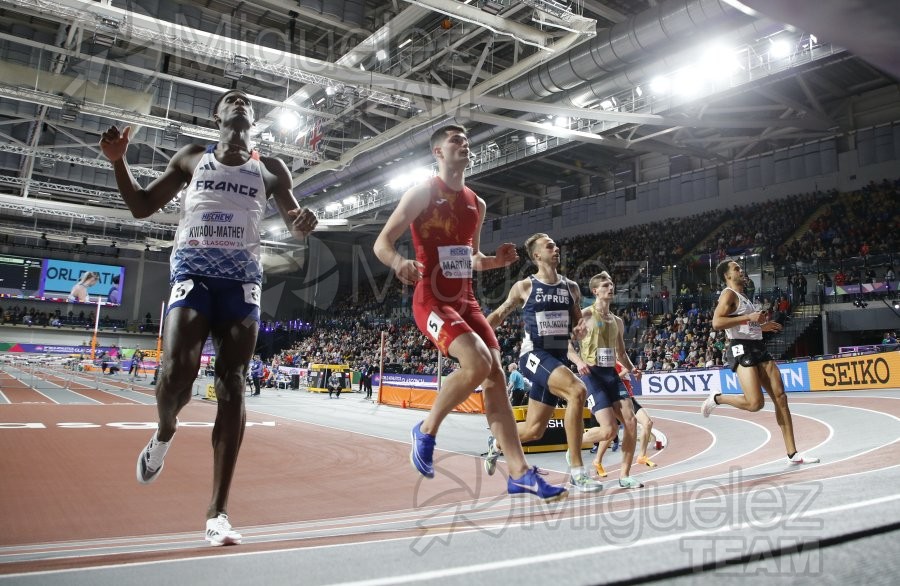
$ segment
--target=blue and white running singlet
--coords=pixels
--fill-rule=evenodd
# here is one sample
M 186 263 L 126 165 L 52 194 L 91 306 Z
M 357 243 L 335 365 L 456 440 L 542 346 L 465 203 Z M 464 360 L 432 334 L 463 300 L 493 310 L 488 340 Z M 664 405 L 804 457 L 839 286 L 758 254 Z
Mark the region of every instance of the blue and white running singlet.
M 181 217 L 170 262 L 172 284 L 190 275 L 210 276 L 260 284 L 262 280 L 262 271 L 259 226 L 267 203 L 267 196 L 258 152 L 254 151 L 247 162 L 239 166 L 227 166 L 218 161 L 213 154 L 216 144 L 211 144 L 202 156 L 185 191 Z
M 568 347 L 570 332 L 570 310 L 573 300 L 567 281 L 561 278 L 557 283 L 549 284 L 542 282 L 533 275 L 529 276 L 532 283 L 531 292 L 524 305 L 524 335 L 519 355 L 523 355 L 535 349 L 543 349 L 555 354 L 565 354 Z

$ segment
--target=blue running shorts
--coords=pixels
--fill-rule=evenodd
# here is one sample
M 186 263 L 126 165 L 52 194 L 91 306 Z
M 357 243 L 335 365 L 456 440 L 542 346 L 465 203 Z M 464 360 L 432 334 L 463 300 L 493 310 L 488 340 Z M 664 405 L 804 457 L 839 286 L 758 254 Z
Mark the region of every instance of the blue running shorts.
M 553 406 L 557 405 L 559 398 L 550 392 L 548 381 L 550 374 L 557 368 L 561 366 L 567 368 L 565 354 L 555 354 L 542 349 L 535 349 L 519 357 L 519 371 L 532 382 L 532 387 L 529 393 L 529 398 L 542 403 Z
M 177 282 L 172 285 L 167 312 L 176 307 L 189 307 L 203 315 L 212 323 L 240 321 L 249 318 L 258 322 L 260 318 L 260 309 L 261 287 L 255 283 L 245 283 L 230 279 L 192 275 L 187 278 Z
M 623 382 L 616 372 L 614 367 L 606 367 L 590 366 L 590 371 L 588 375 L 579 375 L 587 388 L 587 401 L 589 409 L 594 412 L 610 407 L 617 401 L 630 399 L 630 396 Z

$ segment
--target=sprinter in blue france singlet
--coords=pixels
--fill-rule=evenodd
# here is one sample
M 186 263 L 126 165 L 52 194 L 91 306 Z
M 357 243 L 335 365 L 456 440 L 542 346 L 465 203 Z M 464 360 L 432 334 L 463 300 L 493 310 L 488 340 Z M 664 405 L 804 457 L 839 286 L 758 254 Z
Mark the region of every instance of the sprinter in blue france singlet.
M 176 239 L 170 261 L 172 283 L 176 282 L 189 275 L 209 276 L 259 284 L 262 278 L 259 225 L 266 206 L 267 196 L 258 151 L 253 151 L 249 160 L 238 166 L 227 166 L 216 160 L 214 154 L 215 144 L 210 144 L 200 159 L 184 194 L 182 218 L 176 233 Z

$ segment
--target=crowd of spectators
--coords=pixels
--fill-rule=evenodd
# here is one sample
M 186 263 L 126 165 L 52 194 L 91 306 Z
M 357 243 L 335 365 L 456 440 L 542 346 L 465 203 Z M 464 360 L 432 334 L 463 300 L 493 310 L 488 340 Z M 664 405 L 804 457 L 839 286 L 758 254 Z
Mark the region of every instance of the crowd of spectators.
M 775 201 L 736 207 L 727 213 L 723 225 L 700 243 L 699 250 L 714 251 L 714 263 L 727 257 L 765 251 L 775 251 L 776 258 L 787 254 L 782 244 L 822 205 L 835 197 L 836 193 L 826 194 L 817 192 L 796 195 Z
M 437 351 L 431 342 L 424 338 L 413 323 L 397 323 L 393 320 L 384 324 L 374 324 L 361 319 L 351 323 L 345 320 L 321 321 L 316 327 L 289 347 L 265 359 L 275 366 L 293 366 L 304 368 L 312 364 L 348 364 L 358 369 L 365 365 L 378 365 L 382 331 L 387 333 L 384 363 L 387 369 L 406 374 L 435 374 L 437 370 Z
M 644 224 L 607 232 L 560 238 L 550 234 L 560 248 L 560 272 L 582 285 L 584 295 L 589 293 L 585 285 L 592 276 L 603 270 L 609 271 L 620 290 L 647 279 L 647 270 L 658 275 L 662 267 L 675 264 L 697 244 L 702 236 L 723 222 L 725 212 L 717 210 L 682 218 Z M 512 283 L 534 272 L 534 265 L 526 258 L 524 247 L 518 246 L 519 261 L 504 269 L 476 274 L 475 291 L 489 306 L 500 304 Z M 633 291 L 637 298 L 637 287 L 630 287 Z
M 885 180 L 878 184 L 872 183 L 857 191 L 838 197 L 832 197 L 830 202 L 811 222 L 808 229 L 798 238 L 779 247 L 779 253 L 786 261 L 813 264 L 856 257 L 866 257 L 898 251 L 900 224 L 900 179 L 892 182 Z
M 18 325 L 42 327 L 54 327 L 93 328 L 95 321 L 95 315 L 93 311 L 86 312 L 82 310 L 77 314 L 70 310 L 64 314 L 59 307 L 52 312 L 40 311 L 34 307 L 15 306 L 8 306 L 2 310 L 2 325 Z M 119 328 L 125 329 L 127 325 L 126 320 L 114 319 L 101 315 L 99 327 L 104 329 Z
M 706 368 L 722 365 L 726 339 L 723 331 L 714 332 L 711 327 L 712 311 L 700 310 L 695 306 L 685 312 L 680 309 L 675 313 L 667 313 L 656 323 L 651 323 L 642 336 L 642 344 L 635 362 L 641 370 L 659 370 L 668 371 L 676 369 L 697 368 Z
M 722 222 L 724 211 L 716 210 L 681 218 L 644 224 L 610 232 L 573 238 L 571 254 L 567 249 L 562 272 L 582 284 L 601 270 L 607 270 L 620 287 L 636 279 L 642 280 L 647 277 L 641 273 L 641 268 L 648 268 L 652 274 L 658 274 L 662 267 L 676 264 L 697 245 L 702 237 Z

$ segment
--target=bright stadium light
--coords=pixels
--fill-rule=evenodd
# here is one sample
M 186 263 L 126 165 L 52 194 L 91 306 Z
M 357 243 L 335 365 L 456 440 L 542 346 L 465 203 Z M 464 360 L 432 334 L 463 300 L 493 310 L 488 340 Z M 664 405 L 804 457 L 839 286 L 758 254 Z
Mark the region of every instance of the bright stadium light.
M 704 69 L 703 73 L 707 78 L 714 79 L 731 76 L 740 66 L 735 56 L 735 52 L 733 48 L 720 45 L 712 45 L 706 50 L 701 58 L 701 64 Z
M 650 85 L 650 89 L 653 93 L 658 94 L 665 94 L 669 92 L 671 87 L 671 83 L 668 77 L 658 76 L 651 80 Z
M 279 116 L 279 126 L 284 130 L 294 130 L 300 125 L 300 117 L 294 112 L 290 110 L 284 109 Z
M 770 43 L 769 54 L 772 59 L 782 59 L 788 57 L 791 53 L 791 46 L 784 38 L 774 39 L 770 39 Z
M 399 173 L 387 185 L 396 191 L 402 191 L 412 186 L 420 183 L 431 177 L 433 173 L 430 167 L 422 167 Z

